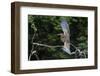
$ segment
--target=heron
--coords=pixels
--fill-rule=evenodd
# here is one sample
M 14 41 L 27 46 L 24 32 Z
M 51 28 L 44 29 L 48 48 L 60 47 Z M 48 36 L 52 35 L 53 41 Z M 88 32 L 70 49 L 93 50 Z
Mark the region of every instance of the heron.
M 64 51 L 70 55 L 74 54 L 74 52 L 71 52 L 70 49 L 70 34 L 69 25 L 66 19 L 64 18 L 62 18 L 61 21 L 60 25 L 62 29 L 63 33 L 60 34 L 61 38 L 61 41 L 64 42 L 64 45 L 62 49 L 64 50 L 62 51 Z

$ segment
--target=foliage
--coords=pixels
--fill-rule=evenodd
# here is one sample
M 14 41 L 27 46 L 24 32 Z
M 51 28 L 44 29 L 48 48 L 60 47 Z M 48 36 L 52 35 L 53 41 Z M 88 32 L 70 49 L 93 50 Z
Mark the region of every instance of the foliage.
M 51 16 L 35 15 L 28 15 L 28 51 L 29 49 L 28 54 L 29 56 L 31 52 L 33 47 L 32 48 L 33 44 L 31 43 L 37 43 L 49 45 L 55 46 L 59 45 L 62 46 L 63 44 L 59 35 L 61 33 L 63 33 L 62 29 L 60 25 L 62 17 L 63 18 L 65 18 L 69 25 L 70 31 L 70 40 L 72 44 L 73 44 L 82 51 L 84 51 L 85 49 L 86 58 L 88 57 L 87 54 L 88 53 L 87 50 L 88 47 L 86 46 L 88 45 L 87 42 L 87 36 L 88 38 L 87 31 L 88 31 L 87 28 L 87 18 L 85 17 L 79 17 L 63 16 L 64 17 L 60 16 Z M 61 47 L 51 48 L 46 47 L 42 46 L 38 46 L 34 45 L 34 50 L 38 51 L 37 52 L 36 54 L 38 55 L 40 60 L 57 59 L 74 59 L 75 57 L 74 55 L 70 55 L 64 52 Z M 32 60 L 36 60 L 35 56 L 33 55 L 31 59 Z M 72 50 L 73 52 L 73 48 L 69 48 Z

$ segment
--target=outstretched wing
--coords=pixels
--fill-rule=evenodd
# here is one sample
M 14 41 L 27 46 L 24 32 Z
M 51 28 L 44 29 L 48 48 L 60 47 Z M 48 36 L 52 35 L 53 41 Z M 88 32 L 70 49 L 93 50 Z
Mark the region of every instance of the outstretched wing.
M 61 22 L 61 24 L 60 24 L 64 33 L 68 33 L 67 32 L 69 33 L 69 27 L 68 22 L 64 19 L 62 19 Z
M 62 28 L 63 33 L 64 31 L 65 40 L 66 44 L 70 43 L 70 33 L 69 26 L 67 20 L 63 19 L 61 20 L 61 24 L 60 24 Z

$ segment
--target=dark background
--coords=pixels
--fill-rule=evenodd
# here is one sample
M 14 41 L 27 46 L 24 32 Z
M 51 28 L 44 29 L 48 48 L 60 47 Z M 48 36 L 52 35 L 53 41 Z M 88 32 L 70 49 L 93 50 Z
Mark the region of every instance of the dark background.
M 32 42 L 41 43 L 42 44 L 50 45 L 54 46 L 59 45 L 63 45 L 63 43 L 60 38 L 57 34 L 63 33 L 62 29 L 60 25 L 62 17 L 60 16 L 51 16 L 35 15 L 28 15 L 28 56 L 30 55 L 32 48 Z M 65 18 L 69 25 L 70 31 L 70 42 L 82 51 L 85 50 L 86 58 L 88 57 L 87 54 L 88 54 L 88 50 L 86 49 L 88 49 L 87 44 L 88 46 L 87 40 L 88 36 L 87 34 L 88 28 L 87 30 L 88 24 L 87 19 L 89 18 L 85 17 L 77 17 L 63 16 L 63 18 Z M 59 48 L 51 48 L 40 46 L 34 45 L 34 50 L 38 51 L 37 52 L 36 54 L 38 55 L 40 60 L 44 60 L 57 59 L 75 59 L 75 56 L 73 55 L 69 55 L 63 51 L 62 50 L 59 46 Z M 31 58 L 31 60 L 37 60 L 35 56 L 33 55 Z M 71 45 L 69 49 L 73 51 L 74 49 Z M 32 38 L 34 34 L 35 32 L 36 34 L 33 40 L 33 41 L 32 40 Z

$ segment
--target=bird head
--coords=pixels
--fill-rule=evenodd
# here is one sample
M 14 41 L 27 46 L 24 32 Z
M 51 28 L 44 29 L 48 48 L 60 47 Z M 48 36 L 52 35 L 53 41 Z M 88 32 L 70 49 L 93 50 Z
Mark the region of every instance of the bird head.
M 60 36 L 62 42 L 65 42 L 65 37 L 64 33 L 61 33 L 56 35 Z

